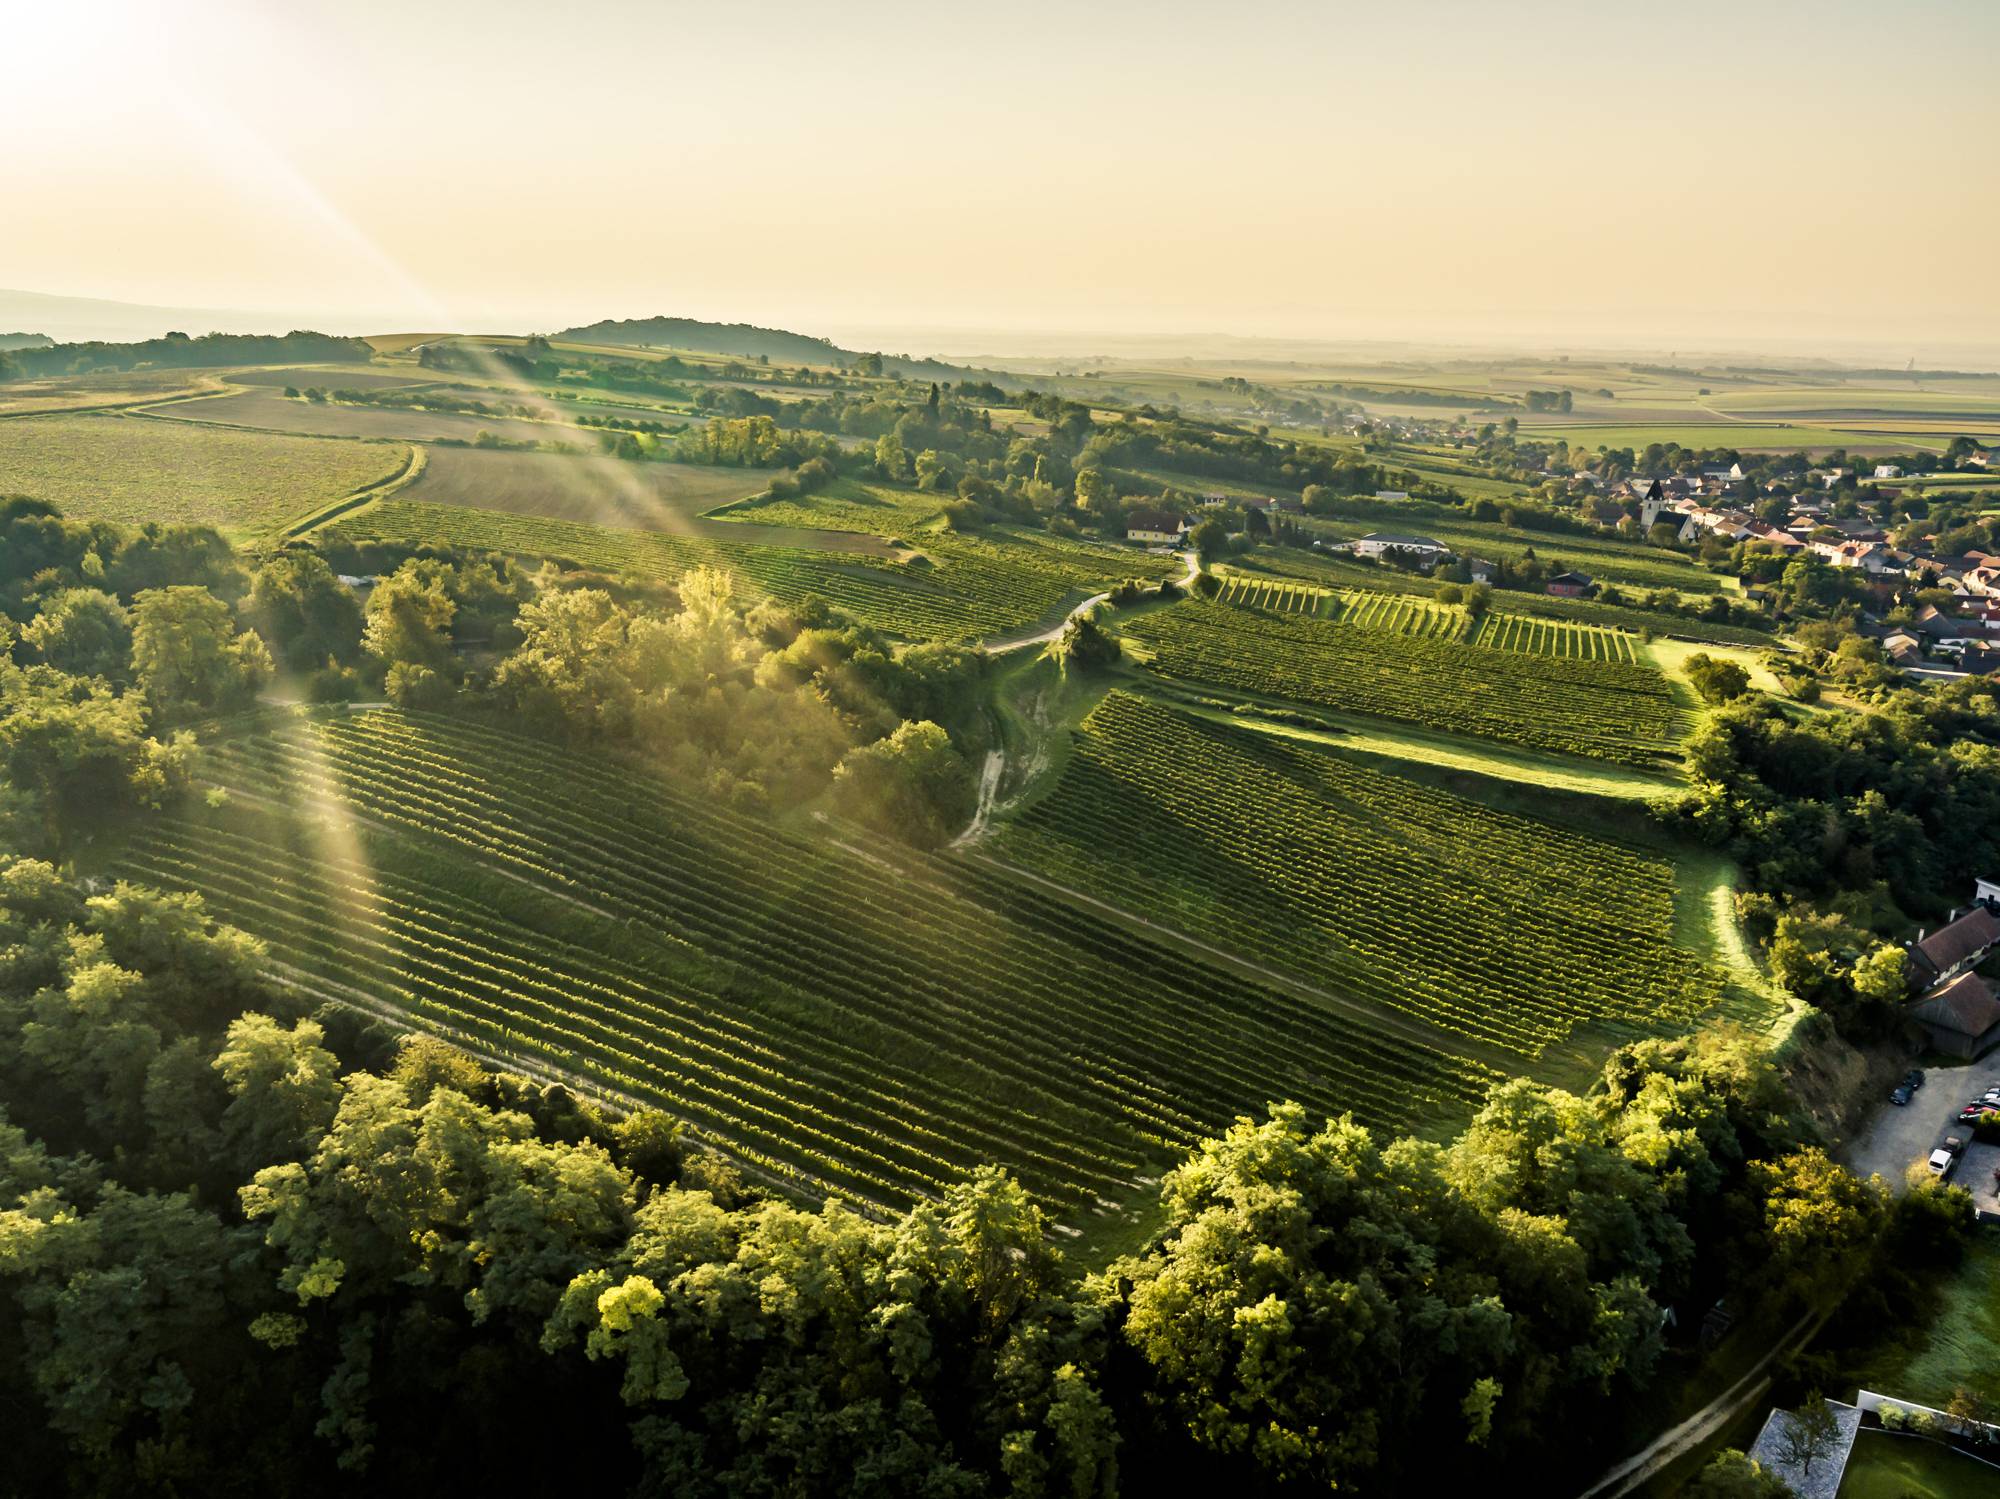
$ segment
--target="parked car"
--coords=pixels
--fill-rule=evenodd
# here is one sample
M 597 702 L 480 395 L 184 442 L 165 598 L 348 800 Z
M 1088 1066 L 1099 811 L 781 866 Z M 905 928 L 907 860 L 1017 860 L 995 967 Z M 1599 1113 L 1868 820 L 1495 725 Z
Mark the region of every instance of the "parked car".
M 1933 1175 L 1942 1178 L 1947 1176 L 1955 1164 L 1957 1158 L 1948 1150 L 1939 1147 L 1931 1153 L 1928 1160 L 1928 1168 Z
M 1960 1110 L 1956 1117 L 1958 1123 L 1973 1123 L 1989 1114 L 2000 1113 L 1993 1105 L 1975 1101 Z
M 2000 1088 L 1986 1090 L 1980 1097 L 1979 1102 L 1990 1105 L 2000 1105 Z
M 1907 1084 L 1902 1084 L 1894 1088 L 1889 1096 L 1889 1101 L 1894 1105 L 1900 1106 L 1907 1105 L 1912 1099 L 1912 1091 Z
M 1922 1069 L 1913 1068 L 1907 1073 L 1902 1085 L 1913 1091 L 1921 1088 L 1925 1081 L 1925 1074 Z
M 1947 1135 L 1942 1141 L 1939 1147 L 1955 1157 L 1963 1152 L 1965 1143 L 1963 1138 L 1957 1135 Z

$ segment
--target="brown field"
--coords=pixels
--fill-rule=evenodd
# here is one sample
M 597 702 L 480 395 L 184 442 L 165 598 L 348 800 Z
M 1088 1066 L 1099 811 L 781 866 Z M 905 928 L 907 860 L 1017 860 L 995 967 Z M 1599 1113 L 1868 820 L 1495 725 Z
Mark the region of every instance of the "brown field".
M 402 353 L 420 345 L 445 338 L 450 335 L 435 333 L 400 333 L 367 336 L 363 338 L 377 354 L 390 355 Z
M 433 448 L 422 477 L 398 495 L 398 500 L 542 518 L 608 528 L 716 538 L 733 542 L 806 547 L 881 556 L 896 556 L 896 549 L 880 538 L 856 534 L 710 520 L 701 512 L 763 490 L 772 471 L 615 460 L 609 458 L 453 448 Z
M 0 417 L 140 404 L 152 400 L 222 388 L 219 370 L 174 369 L 168 370 L 113 372 L 13 381 L 0 386 Z
M 533 442 L 564 441 L 594 448 L 598 441 L 596 433 L 563 424 L 429 412 L 305 402 L 285 398 L 277 391 L 266 388 L 156 408 L 157 414 L 178 419 L 299 434 L 412 441 L 458 440 L 471 443 L 482 430 L 503 439 Z
M 386 389 L 433 383 L 437 377 L 432 372 L 413 369 L 407 373 L 376 370 L 365 365 L 330 364 L 309 366 L 281 366 L 248 370 L 226 376 L 226 383 L 237 386 L 282 388 L 288 386 L 357 389 Z

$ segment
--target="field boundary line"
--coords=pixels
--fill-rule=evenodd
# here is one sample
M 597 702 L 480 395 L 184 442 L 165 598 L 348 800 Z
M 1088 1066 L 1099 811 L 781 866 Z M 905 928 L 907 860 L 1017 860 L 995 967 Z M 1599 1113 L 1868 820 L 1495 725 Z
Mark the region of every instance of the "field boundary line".
M 1525 1071 L 1531 1059 L 1405 1014 L 1384 1011 L 1333 992 L 1281 970 L 1274 969 L 1151 920 L 1055 880 L 987 854 L 966 849 L 959 856 L 986 865 L 1011 878 L 1037 885 L 1100 911 L 1129 927 L 1138 927 L 1157 935 L 1162 944 L 1194 953 L 1230 969 L 1310 999 L 1332 1011 L 1423 1046 L 1484 1063 L 1510 1076 Z

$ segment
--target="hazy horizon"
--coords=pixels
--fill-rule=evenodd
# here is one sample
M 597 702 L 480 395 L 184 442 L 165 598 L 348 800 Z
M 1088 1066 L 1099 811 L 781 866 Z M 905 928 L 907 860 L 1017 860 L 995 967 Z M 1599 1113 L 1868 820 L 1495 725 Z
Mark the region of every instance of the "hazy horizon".
M 1970 177 L 1976 142 L 2000 139 L 2000 98 L 1984 76 L 2000 36 L 2000 8 L 1948 0 L 1882 10 L 1856 2 L 1610 8 L 1544 0 L 1505 11 L 1439 0 L 1396 10 L 1266 1 L 1171 24 L 1147 7 L 1025 5 L 982 17 L 893 3 L 829 11 L 783 3 L 720 8 L 614 5 L 567 17 L 538 6 L 267 6 L 210 0 L 164 12 L 121 2 L 33 12 L 13 21 L 14 78 L 0 116 L 37 147 L 0 165 L 16 221 L 0 259 L 0 285 L 56 295 L 313 318 L 349 331 L 538 329 L 657 313 L 755 323 L 960 356 L 1142 340 L 1257 340 L 1527 348 L 1761 351 L 1938 365 L 2000 365 L 2000 308 L 1986 283 L 2000 196 Z

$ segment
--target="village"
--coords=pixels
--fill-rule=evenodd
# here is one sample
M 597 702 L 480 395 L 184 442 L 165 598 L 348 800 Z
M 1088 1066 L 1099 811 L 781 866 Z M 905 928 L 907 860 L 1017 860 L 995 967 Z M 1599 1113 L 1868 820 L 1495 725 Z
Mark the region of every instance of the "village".
M 1781 616 L 1784 607 L 1767 559 L 1808 559 L 1849 576 L 1849 591 L 1861 600 L 1854 632 L 1878 645 L 1885 663 L 1914 677 L 1943 679 L 2000 672 L 2000 546 L 1940 552 L 1929 537 L 1905 534 L 1928 509 L 1920 486 L 1928 476 L 1891 462 L 1813 467 L 1760 481 L 1740 459 L 1662 478 L 1631 476 L 1607 481 L 1594 471 L 1538 470 L 1545 488 L 1565 490 L 1570 502 L 1616 531 L 1677 548 L 1698 550 L 1708 562 L 1737 561 L 1744 575 L 1742 602 Z M 1314 538 L 1312 548 L 1432 574 L 1451 566 L 1456 582 L 1502 582 L 1500 563 L 1464 555 L 1425 533 L 1383 530 L 1349 540 Z M 1127 515 L 1126 540 L 1153 549 L 1184 547 L 1201 516 L 1143 507 Z M 1230 507 L 1260 517 L 1259 532 L 1302 519 L 1306 507 L 1296 497 L 1233 497 L 1213 492 L 1200 498 L 1201 511 Z M 1961 442 L 1952 456 L 1957 485 L 1990 473 L 2000 487 L 2000 452 Z M 1562 597 L 1592 598 L 1599 587 L 1585 572 L 1567 570 L 1534 579 L 1535 590 Z M 1405 491 L 1383 489 L 1363 498 L 1380 505 L 1410 500 Z M 1928 499 L 1939 504 L 1973 491 L 1939 488 Z M 1560 533 L 1550 536 L 1550 550 L 1560 550 Z

